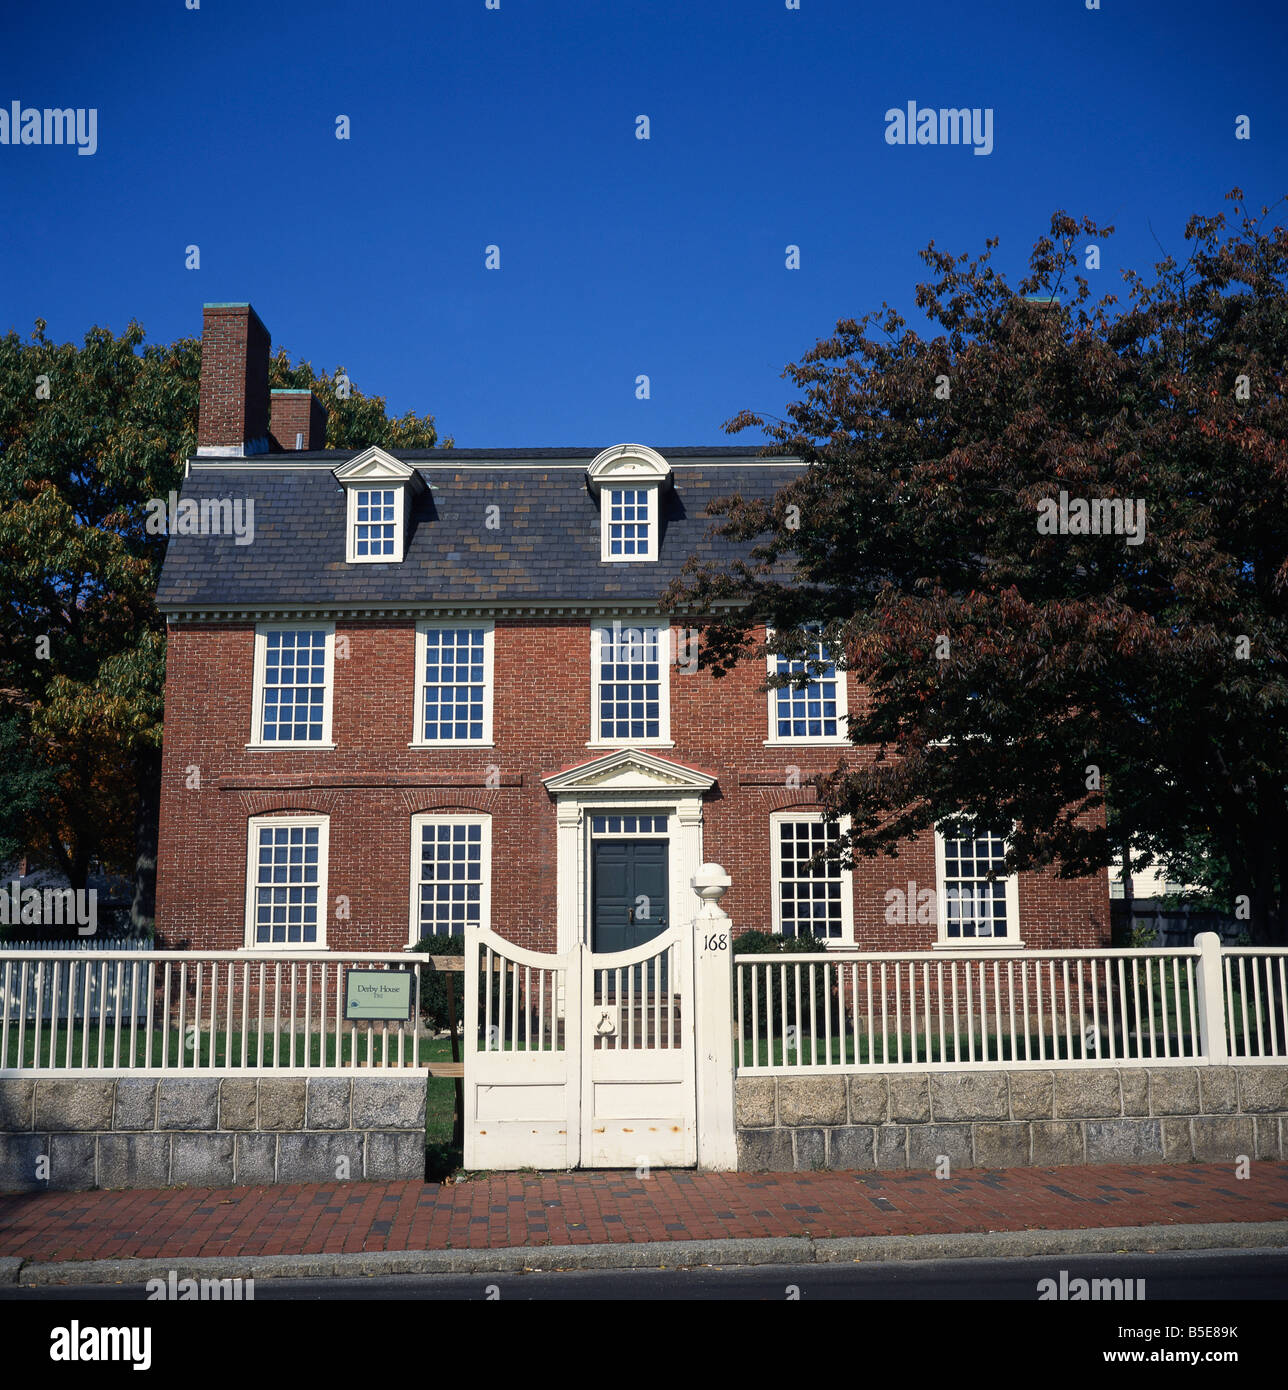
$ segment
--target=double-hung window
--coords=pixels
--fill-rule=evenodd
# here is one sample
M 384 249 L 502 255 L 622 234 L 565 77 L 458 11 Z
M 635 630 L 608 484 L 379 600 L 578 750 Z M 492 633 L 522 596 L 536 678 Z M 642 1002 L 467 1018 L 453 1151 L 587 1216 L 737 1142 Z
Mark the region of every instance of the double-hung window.
M 790 743 L 845 743 L 847 706 L 845 673 L 838 669 L 827 647 L 821 639 L 813 641 L 805 657 L 795 658 L 771 653 L 768 657 L 769 676 L 809 677 L 805 681 L 773 687 L 769 690 L 769 744 Z
M 494 629 L 491 620 L 458 623 L 418 623 L 416 639 L 416 721 L 412 746 L 443 747 L 492 743 Z
M 982 828 L 958 838 L 946 838 L 936 830 L 940 944 L 968 945 L 973 944 L 1019 946 L 1017 877 L 1002 874 L 1006 849 L 1005 836 Z M 990 880 L 990 872 L 999 875 Z
M 610 487 L 603 488 L 601 500 L 602 515 L 601 548 L 603 561 L 655 560 L 657 556 L 657 522 L 656 513 L 658 490 L 656 486 Z
M 251 747 L 331 747 L 331 721 L 334 668 L 334 624 L 286 626 L 262 623 L 256 630 L 253 689 L 253 722 Z
M 670 635 L 667 624 L 619 622 L 595 625 L 592 630 L 592 745 L 661 744 L 670 743 L 669 684 Z
M 491 828 L 489 816 L 456 813 L 424 814 L 412 817 L 412 859 L 411 942 L 430 936 L 463 935 L 466 927 L 490 927 Z
M 819 936 L 842 942 L 853 942 L 853 901 L 851 875 L 834 860 L 816 860 L 816 856 L 836 846 L 847 822 L 825 822 L 820 812 L 794 810 L 774 813 L 771 817 L 771 860 L 773 871 L 774 929 L 782 935 L 802 937 Z
M 329 819 L 325 816 L 281 816 L 252 817 L 249 822 L 247 879 L 246 944 L 252 948 L 326 948 L 326 897 Z
M 387 488 L 354 488 L 352 552 L 356 560 L 394 559 L 398 552 L 397 531 L 401 506 L 401 489 Z

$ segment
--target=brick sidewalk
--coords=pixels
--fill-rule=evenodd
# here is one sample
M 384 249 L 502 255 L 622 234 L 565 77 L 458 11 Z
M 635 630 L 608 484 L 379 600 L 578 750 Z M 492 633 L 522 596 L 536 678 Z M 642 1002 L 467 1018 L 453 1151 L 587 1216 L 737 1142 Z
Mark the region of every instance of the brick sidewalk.
M 963 1171 L 947 1181 L 922 1173 L 701 1173 L 661 1171 L 642 1181 L 629 1172 L 527 1173 L 504 1174 L 454 1185 L 362 1182 L 268 1187 L 32 1194 L 0 1196 L 0 1256 L 20 1256 L 35 1261 L 333 1253 L 793 1236 L 905 1235 L 1240 1221 L 1288 1221 L 1288 1164 L 1255 1163 L 1249 1180 L 1236 1181 L 1228 1165 L 1112 1166 Z

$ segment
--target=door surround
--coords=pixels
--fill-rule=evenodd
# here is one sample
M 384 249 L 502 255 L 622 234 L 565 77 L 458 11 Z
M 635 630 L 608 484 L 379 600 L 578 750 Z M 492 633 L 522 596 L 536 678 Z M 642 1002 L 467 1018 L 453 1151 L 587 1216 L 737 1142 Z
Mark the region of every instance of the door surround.
M 699 910 L 695 899 L 691 915 L 688 908 L 692 892 L 690 880 L 702 863 L 702 797 L 715 785 L 716 777 L 641 749 L 627 748 L 608 753 L 542 780 L 555 803 L 557 834 L 557 952 L 567 951 L 575 943 L 590 943 L 590 814 L 619 811 L 631 814 L 666 815 L 670 849 L 668 871 L 669 908 L 672 922 L 682 922 Z

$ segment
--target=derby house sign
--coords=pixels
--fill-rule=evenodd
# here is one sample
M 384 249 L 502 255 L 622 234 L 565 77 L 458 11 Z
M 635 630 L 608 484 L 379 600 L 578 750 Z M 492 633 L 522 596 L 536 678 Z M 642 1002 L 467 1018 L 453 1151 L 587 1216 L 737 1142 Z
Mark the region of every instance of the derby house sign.
M 378 970 L 351 968 L 346 972 L 345 1017 L 347 1021 L 376 1020 L 395 1020 L 406 1021 L 411 1019 L 415 1002 L 414 975 L 410 970 Z

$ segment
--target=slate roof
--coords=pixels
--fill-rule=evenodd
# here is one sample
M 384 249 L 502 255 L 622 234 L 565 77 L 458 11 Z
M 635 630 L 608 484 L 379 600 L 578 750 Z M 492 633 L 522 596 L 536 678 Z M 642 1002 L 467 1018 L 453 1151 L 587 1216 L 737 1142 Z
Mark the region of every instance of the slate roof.
M 693 553 L 708 560 L 748 550 L 708 536 L 707 504 L 719 496 L 770 497 L 800 471 L 801 463 L 786 459 L 755 460 L 745 449 L 659 449 L 672 467 L 671 485 L 663 490 L 663 525 L 657 562 L 601 562 L 599 502 L 586 485 L 585 469 L 599 449 L 388 451 L 417 470 L 428 487 L 415 497 L 405 559 L 399 564 L 345 562 L 345 495 L 330 470 L 356 455 L 349 451 L 291 454 L 288 467 L 280 453 L 243 460 L 194 459 L 180 499 L 253 498 L 254 542 L 238 547 L 231 536 L 171 536 L 157 594 L 162 611 L 301 606 L 371 606 L 436 603 L 455 604 L 648 602 L 656 598 Z M 485 528 L 486 506 L 499 504 L 501 529 Z

